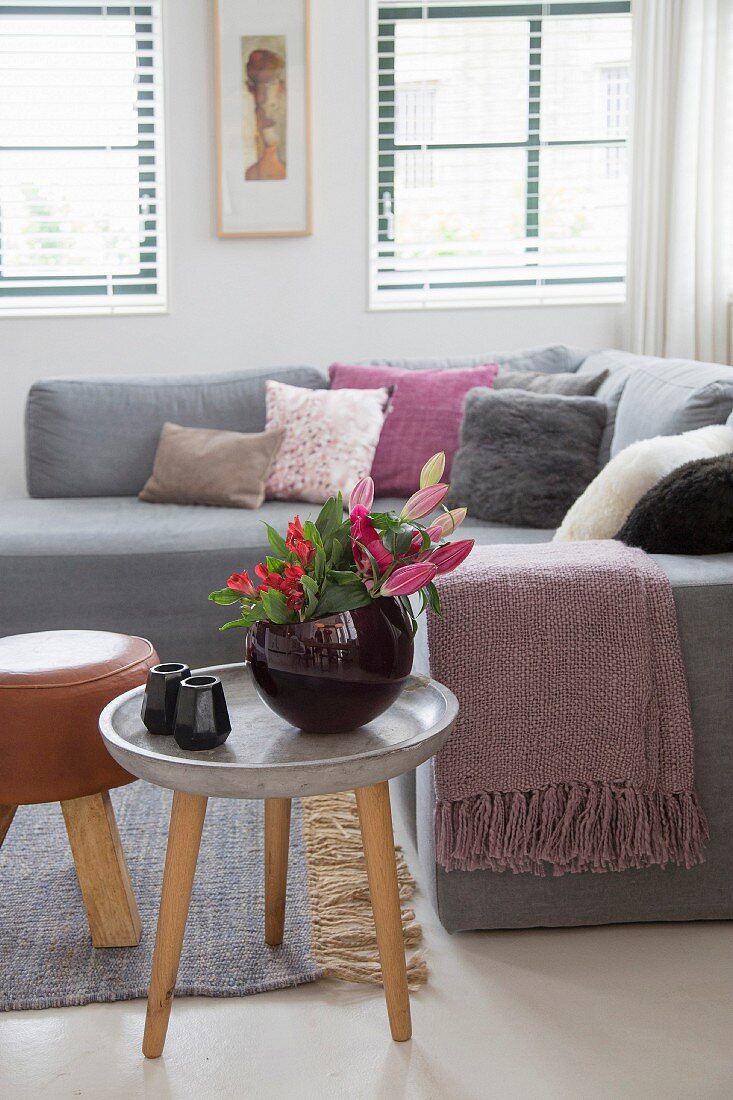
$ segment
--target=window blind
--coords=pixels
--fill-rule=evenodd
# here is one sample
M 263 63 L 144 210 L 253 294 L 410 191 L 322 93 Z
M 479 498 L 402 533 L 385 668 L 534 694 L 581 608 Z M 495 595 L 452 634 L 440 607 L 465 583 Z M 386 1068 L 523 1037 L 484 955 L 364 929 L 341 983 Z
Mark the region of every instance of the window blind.
M 373 0 L 372 210 L 370 260 L 371 306 L 381 308 L 622 300 L 625 272 L 631 4 L 618 0 L 553 3 L 501 3 L 490 0 L 403 0 L 397 3 Z
M 106 313 L 160 311 L 166 307 L 161 25 L 160 0 L 136 4 L 102 4 L 84 0 L 4 3 L 0 0 L 0 314 L 87 312 Z

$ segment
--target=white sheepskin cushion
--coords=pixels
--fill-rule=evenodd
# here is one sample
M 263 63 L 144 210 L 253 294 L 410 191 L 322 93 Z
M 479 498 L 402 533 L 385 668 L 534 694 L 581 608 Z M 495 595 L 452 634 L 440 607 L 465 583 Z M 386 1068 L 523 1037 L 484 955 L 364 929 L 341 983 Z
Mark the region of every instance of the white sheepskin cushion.
M 723 425 L 711 425 L 674 436 L 659 436 L 631 444 L 611 459 L 571 507 L 554 536 L 554 541 L 576 541 L 612 538 L 616 535 L 635 505 L 648 490 L 673 470 L 689 461 L 733 452 L 733 428 Z

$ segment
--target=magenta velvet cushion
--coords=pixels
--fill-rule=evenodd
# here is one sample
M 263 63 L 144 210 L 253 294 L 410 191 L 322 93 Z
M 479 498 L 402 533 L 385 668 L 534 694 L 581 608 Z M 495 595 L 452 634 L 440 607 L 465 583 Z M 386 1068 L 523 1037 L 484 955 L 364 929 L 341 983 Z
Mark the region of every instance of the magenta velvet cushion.
M 466 394 L 475 387 L 492 387 L 498 371 L 497 363 L 472 368 L 443 370 L 411 370 L 393 367 L 348 365 L 337 363 L 329 368 L 332 389 L 367 389 L 394 387 L 371 470 L 377 494 L 383 496 L 408 494 L 417 489 L 421 467 L 435 452 L 444 451 L 446 455 L 445 480 L 449 478 L 453 458 L 458 446 L 463 403 Z

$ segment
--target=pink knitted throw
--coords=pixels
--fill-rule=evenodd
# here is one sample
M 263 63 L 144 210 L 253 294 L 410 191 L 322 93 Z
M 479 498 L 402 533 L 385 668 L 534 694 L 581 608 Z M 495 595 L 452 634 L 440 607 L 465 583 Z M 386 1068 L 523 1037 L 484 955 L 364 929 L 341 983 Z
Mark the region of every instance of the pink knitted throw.
M 429 617 L 429 643 L 432 674 L 456 693 L 461 708 L 456 727 L 435 760 L 437 860 L 447 869 L 529 872 L 543 876 L 549 863 L 554 873 L 620 870 L 675 863 L 691 866 L 702 861 L 708 826 L 694 790 L 692 726 L 671 586 L 664 572 L 643 552 L 612 541 L 478 547 L 461 569 L 439 580 L 443 617 Z

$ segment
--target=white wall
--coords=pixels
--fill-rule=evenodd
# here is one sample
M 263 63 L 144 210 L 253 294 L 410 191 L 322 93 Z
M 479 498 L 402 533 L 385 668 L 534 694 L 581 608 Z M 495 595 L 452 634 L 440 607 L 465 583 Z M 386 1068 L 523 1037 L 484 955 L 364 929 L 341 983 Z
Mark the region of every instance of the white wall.
M 620 307 L 598 306 L 367 313 L 367 196 L 368 192 L 366 0 L 312 0 L 312 63 L 314 127 L 314 234 L 311 238 L 219 241 L 214 232 L 214 200 L 211 6 L 207 0 L 166 0 L 168 184 L 169 192 L 170 314 L 149 317 L 0 319 L 2 382 L 0 401 L 0 493 L 23 493 L 23 406 L 29 386 L 37 378 L 62 375 L 221 370 L 301 362 L 325 365 L 334 359 L 388 355 L 470 354 L 487 350 L 500 351 L 557 341 L 584 346 L 609 346 L 619 343 Z

